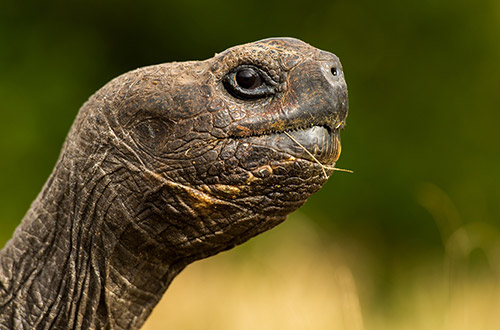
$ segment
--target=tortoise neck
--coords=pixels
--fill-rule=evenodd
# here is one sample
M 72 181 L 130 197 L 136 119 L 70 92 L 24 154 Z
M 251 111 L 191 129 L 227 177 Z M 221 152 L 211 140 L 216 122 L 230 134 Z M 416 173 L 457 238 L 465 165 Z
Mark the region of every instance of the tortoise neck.
M 129 211 L 127 201 L 116 186 L 102 169 L 96 167 L 83 174 L 63 159 L 58 162 L 54 171 L 13 236 L 0 253 L 0 329 L 139 329 L 172 280 L 184 268 L 184 263 L 165 260 L 159 263 L 149 251 L 150 245 L 141 243 Z

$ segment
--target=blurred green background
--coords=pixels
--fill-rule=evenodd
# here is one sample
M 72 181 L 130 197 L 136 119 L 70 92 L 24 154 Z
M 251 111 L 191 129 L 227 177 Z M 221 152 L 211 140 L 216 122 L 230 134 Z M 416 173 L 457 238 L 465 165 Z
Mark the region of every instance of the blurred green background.
M 346 261 L 355 275 L 369 272 L 371 286 L 378 308 L 388 308 L 396 302 L 391 299 L 396 283 L 423 265 L 444 265 L 458 255 L 468 271 L 497 279 L 500 269 L 499 249 L 500 181 L 499 123 L 500 119 L 500 2 L 493 0 L 461 1 L 444 0 L 400 1 L 396 0 L 280 1 L 258 1 L 236 2 L 224 0 L 202 1 L 64 1 L 6 0 L 0 4 L 0 247 L 7 241 L 51 171 L 65 136 L 81 104 L 94 92 L 113 77 L 137 67 L 164 62 L 207 58 L 231 46 L 273 36 L 293 36 L 338 55 L 343 63 L 350 93 L 350 111 L 346 129 L 342 135 L 343 153 L 337 166 L 355 171 L 351 174 L 337 172 L 320 193 L 314 195 L 300 211 L 321 232 L 324 242 L 332 242 L 351 252 L 352 260 Z

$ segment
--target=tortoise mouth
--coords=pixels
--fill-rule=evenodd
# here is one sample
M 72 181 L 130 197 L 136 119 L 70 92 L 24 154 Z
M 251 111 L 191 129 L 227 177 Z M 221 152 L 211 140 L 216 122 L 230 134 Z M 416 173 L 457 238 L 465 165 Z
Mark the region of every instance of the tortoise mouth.
M 317 161 L 321 162 L 324 165 L 333 165 L 338 159 L 340 155 L 340 145 L 339 132 L 336 130 L 332 130 L 326 126 L 312 126 L 312 127 L 301 129 L 288 130 L 277 134 L 276 139 L 279 149 L 284 151 L 294 156 L 316 162 Z
M 279 152 L 286 153 L 294 157 L 307 160 L 313 162 L 319 162 L 324 165 L 333 165 L 338 159 L 340 155 L 340 141 L 338 129 L 332 129 L 328 126 L 320 125 L 314 125 L 306 128 L 292 128 L 282 131 L 244 137 L 245 138 L 251 140 L 253 144 L 269 147 Z

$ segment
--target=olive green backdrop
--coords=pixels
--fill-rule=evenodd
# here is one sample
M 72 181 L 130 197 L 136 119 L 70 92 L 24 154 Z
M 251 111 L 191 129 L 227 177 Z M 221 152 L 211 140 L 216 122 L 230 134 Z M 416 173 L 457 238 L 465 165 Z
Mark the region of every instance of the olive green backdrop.
M 402 1 L 398 0 L 280 1 L 135 1 L 8 1 L 0 2 L 0 247 L 7 241 L 51 171 L 65 136 L 81 104 L 94 92 L 113 77 L 140 66 L 172 61 L 204 59 L 231 46 L 273 36 L 294 36 L 320 48 L 336 53 L 342 60 L 350 92 L 350 111 L 346 129 L 342 135 L 343 153 L 337 166 L 353 170 L 354 174 L 336 172 L 321 192 L 311 198 L 302 209 L 331 240 L 347 240 L 370 254 L 381 270 L 381 285 L 392 276 L 393 269 L 435 258 L 442 258 L 448 237 L 465 224 L 480 223 L 488 233 L 498 229 L 500 210 L 500 155 L 498 126 L 500 119 L 500 2 L 493 0 L 462 1 L 452 0 Z M 470 258 L 472 263 L 488 263 L 480 250 Z

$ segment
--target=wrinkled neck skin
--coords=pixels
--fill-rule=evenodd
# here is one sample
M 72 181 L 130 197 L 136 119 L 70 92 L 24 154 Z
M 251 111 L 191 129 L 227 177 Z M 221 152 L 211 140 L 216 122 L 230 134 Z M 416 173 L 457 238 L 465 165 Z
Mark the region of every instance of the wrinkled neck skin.
M 127 198 L 131 194 L 123 194 L 120 187 L 111 180 L 108 173 L 98 166 L 91 167 L 84 173 L 79 173 L 68 159 L 62 159 L 23 221 L 0 255 L 0 329 L 139 329 L 172 280 L 189 261 L 175 256 L 169 248 L 155 240 L 153 229 L 149 232 L 135 224 L 132 217 L 139 212 Z

